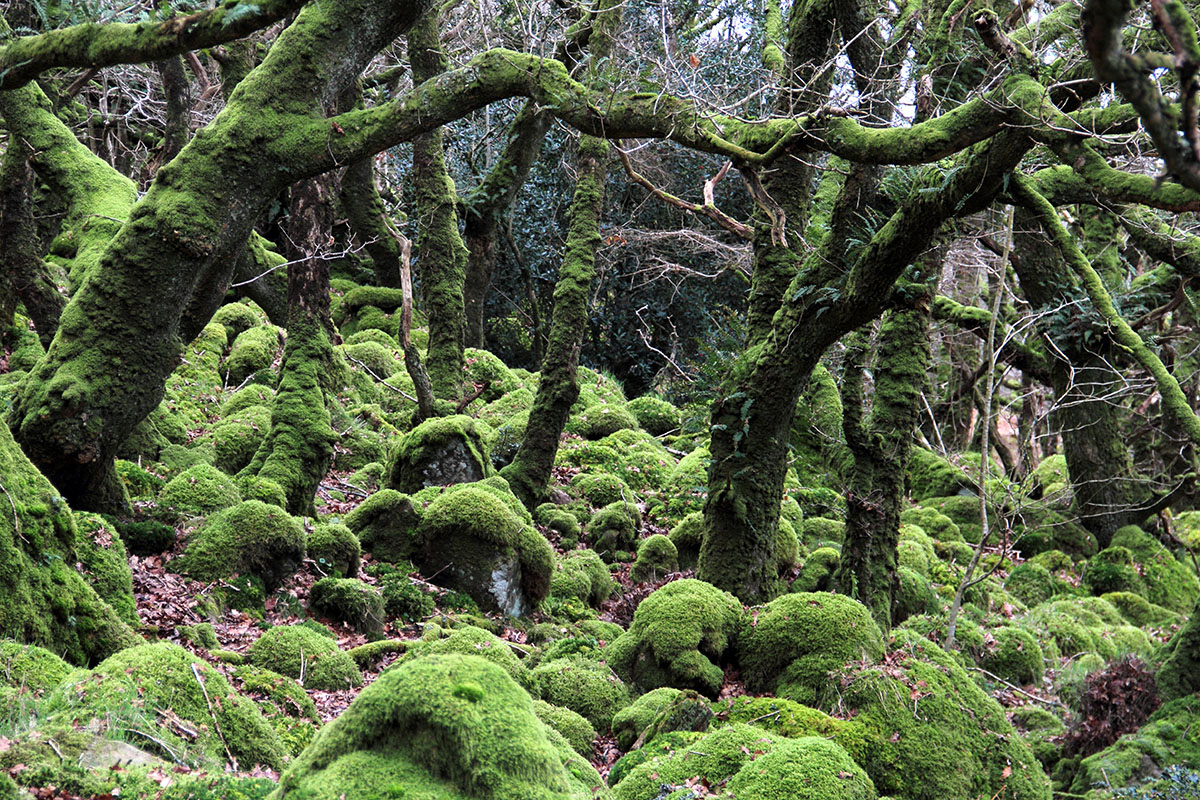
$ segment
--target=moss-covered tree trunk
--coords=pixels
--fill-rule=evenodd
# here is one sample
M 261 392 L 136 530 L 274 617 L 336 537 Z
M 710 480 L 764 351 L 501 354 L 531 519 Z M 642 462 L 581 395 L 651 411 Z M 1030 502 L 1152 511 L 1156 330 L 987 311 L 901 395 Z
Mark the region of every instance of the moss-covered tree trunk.
M 897 554 L 900 515 L 909 456 L 918 421 L 919 399 L 927 380 L 929 357 L 928 336 L 932 290 L 913 285 L 902 291 L 904 306 L 887 311 L 880 327 L 873 369 L 874 387 L 869 416 L 863 419 L 863 376 L 866 339 L 861 331 L 847 344 L 842 393 L 846 441 L 855 459 L 846 495 L 848 514 L 842 557 L 833 581 L 837 591 L 862 601 L 885 632 L 891 627 L 898 587 Z
M 339 135 L 324 125 L 313 126 L 327 107 L 380 49 L 406 30 L 428 3 L 377 3 L 366 0 L 334 0 L 305 6 L 275 42 L 263 62 L 243 79 L 216 120 L 195 135 L 178 156 L 159 170 L 152 185 L 128 214 L 106 215 L 128 220 L 103 248 L 62 315 L 58 332 L 46 355 L 25 380 L 12 412 L 14 434 L 32 459 L 71 501 L 86 509 L 113 510 L 112 458 L 139 421 L 161 402 L 165 380 L 176 365 L 184 343 L 193 338 L 215 310 L 258 215 L 278 192 L 305 173 L 306 160 L 328 158 L 329 142 L 321 140 L 319 150 L 308 149 L 315 130 L 327 131 L 319 137 Z
M 272 411 L 271 428 L 245 472 L 275 482 L 284 489 L 289 513 L 311 516 L 316 492 L 332 461 L 334 437 L 326 404 L 337 373 L 331 337 L 329 262 L 320 256 L 333 222 L 333 203 L 338 183 L 333 172 L 303 181 L 293 186 L 288 221 L 288 322 L 284 356 Z
M 400 245 L 392 230 L 383 201 L 375 184 L 373 159 L 367 158 L 355 162 L 347 167 L 342 178 L 341 191 L 342 206 L 352 227 L 362 241 L 372 261 L 376 283 L 382 287 L 400 288 L 400 265 L 402 254 Z
M 12 138 L 0 160 L 0 328 L 11 326 L 16 305 L 20 302 L 33 322 L 43 346 L 49 346 L 66 300 L 53 281 L 41 257 L 32 203 L 34 175 L 30 162 L 33 153 L 21 138 Z
M 464 384 L 464 336 L 465 326 L 464 285 L 466 274 L 467 251 L 459 231 L 456 188 L 445 167 L 442 133 L 440 129 L 413 139 L 413 192 L 417 214 L 416 259 L 429 326 L 429 339 L 426 367 L 436 398 L 453 402 L 459 400 Z M 446 71 L 448 63 L 440 43 L 439 15 L 432 12 L 419 19 L 408 34 L 408 47 L 415 82 L 426 81 Z

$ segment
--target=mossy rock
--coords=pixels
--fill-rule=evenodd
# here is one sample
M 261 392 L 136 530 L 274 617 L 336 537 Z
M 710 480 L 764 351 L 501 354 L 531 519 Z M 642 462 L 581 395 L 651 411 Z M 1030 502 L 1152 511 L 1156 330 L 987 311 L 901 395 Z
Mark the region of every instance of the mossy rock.
M 660 687 L 644 693 L 612 717 L 611 729 L 621 750 L 627 751 L 632 749 L 654 719 L 677 699 L 683 695 L 683 690 L 672 687 Z M 645 741 L 650 741 L 650 737 L 645 737 Z
M 186 552 L 174 564 L 186 574 L 201 580 L 216 580 L 238 574 L 253 575 L 263 580 L 269 591 L 296 571 L 304 557 L 305 535 L 302 526 L 282 508 L 251 499 L 210 516 L 189 540 Z
M 560 706 L 556 706 L 541 700 L 534 700 L 534 712 L 542 722 L 560 733 L 577 753 L 584 758 L 592 758 L 594 750 L 593 743 L 597 736 L 596 731 L 586 719 L 572 710 Z
M 131 499 L 154 499 L 165 485 L 164 479 L 130 461 L 118 460 L 115 463 L 115 468 Z
M 1056 577 L 1045 567 L 1033 562 L 1025 562 L 1016 566 L 1009 574 L 1004 583 L 1005 589 L 1023 603 L 1030 607 L 1038 605 L 1063 592 L 1064 587 L 1069 586 Z
M 235 482 L 244 500 L 257 500 L 267 504 L 285 508 L 287 504 L 286 492 L 280 484 L 273 480 L 257 475 L 243 474 L 235 477 Z
M 713 704 L 715 715 L 713 726 L 717 727 L 732 724 L 749 724 L 785 738 L 821 737 L 836 742 L 857 758 L 861 757 L 869 743 L 869 736 L 852 720 L 840 720 L 816 709 L 783 698 L 740 696 L 719 700 Z
M 322 722 L 315 704 L 303 687 L 294 679 L 272 671 L 249 665 L 242 665 L 231 671 L 243 693 L 254 698 L 268 723 L 275 729 L 289 756 L 296 757 L 311 741 Z
M 177 645 L 163 642 L 128 648 L 99 663 L 91 672 L 74 674 L 55 689 L 49 700 L 53 721 L 85 724 L 122 708 L 167 709 L 197 735 L 190 746 L 200 748 L 213 762 L 225 763 L 232 754 L 240 767 L 248 769 L 257 763 L 276 770 L 282 766 L 284 749 L 277 735 L 253 702 L 235 692 L 222 674 Z M 150 714 L 142 724 L 149 725 L 155 738 L 184 748 L 177 727 Z M 137 745 L 145 747 L 147 740 L 140 739 Z
M 826 546 L 815 549 L 805 558 L 800 573 L 793 582 L 790 588 L 792 592 L 819 592 L 828 591 L 832 585 L 832 580 L 840 561 L 840 553 L 835 549 Z
M 373 639 L 382 636 L 384 621 L 384 600 L 381 590 L 358 579 L 326 577 L 314 583 L 310 592 L 309 607 L 316 615 L 353 626 L 357 631 Z
M 95 663 L 117 651 L 143 641 L 76 569 L 79 529 L 67 503 L 42 474 L 36 470 L 12 438 L 7 426 L 0 422 L 0 469 L 10 513 L 0 513 L 0 571 L 6 577 L 0 584 L 0 636 L 44 647 L 75 664 Z
M 614 582 L 607 567 L 593 550 L 572 550 L 557 559 L 550 581 L 550 595 L 562 599 L 575 598 L 592 606 L 598 606 L 612 594 Z
M 410 495 L 428 486 L 441 486 L 478 481 L 491 475 L 493 470 L 485 443 L 472 418 L 460 415 L 426 420 L 406 435 L 401 441 L 388 467 L 388 487 Z
M 573 656 L 541 663 L 532 670 L 532 679 L 542 699 L 553 704 L 569 708 L 584 717 L 600 732 L 608 732 L 614 714 L 630 703 L 629 691 L 622 681 L 607 664 L 580 656 Z
M 902 524 L 911 524 L 921 528 L 929 537 L 938 542 L 962 542 L 963 538 L 958 526 L 951 518 L 933 508 L 922 506 L 913 506 L 901 512 L 900 520 Z
M 727 661 L 742 618 L 742 606 L 734 596 L 700 580 L 685 579 L 671 582 L 657 590 L 638 605 L 629 630 L 607 647 L 607 656 L 616 671 L 644 691 L 664 686 L 696 690 L 713 698 L 718 694 L 724 678 L 722 665 Z
M 256 451 L 268 434 L 271 424 L 271 412 L 269 408 L 259 405 L 251 405 L 233 415 L 227 416 L 204 437 L 204 441 L 211 441 L 215 450 L 214 466 L 229 475 L 235 475 L 252 460 Z
M 280 351 L 281 339 L 279 330 L 268 325 L 250 328 L 238 334 L 223 365 L 229 385 L 238 386 L 253 377 L 263 383 L 271 383 L 267 374 Z
M 222 419 L 227 419 L 253 407 L 261 407 L 270 410 L 274 402 L 275 393 L 270 387 L 260 384 L 250 384 L 232 393 L 225 399 L 220 408 L 220 415 Z
M 845 525 L 843 521 L 817 516 L 805 517 L 797 534 L 803 544 L 811 548 L 827 547 L 831 545 L 841 546 L 845 536 Z
M 660 736 L 679 731 L 703 733 L 708 730 L 715 716 L 712 706 L 708 699 L 694 690 L 684 690 L 667 704 L 658 710 L 646 725 L 640 736 L 647 742 Z
M 645 494 L 659 491 L 668 480 L 676 466 L 676 458 L 656 439 L 644 431 L 632 429 L 621 429 L 600 440 L 599 445 L 608 447 L 618 453 L 619 458 L 612 473 L 623 480 L 635 492 Z
M 687 515 L 672 528 L 669 533 L 670 540 L 676 546 L 678 562 L 681 569 L 694 569 L 697 565 L 700 550 L 705 530 L 705 525 L 703 514 L 698 511 Z
M 543 536 L 519 517 L 516 511 L 526 514 L 514 497 L 511 503 L 500 496 L 510 494 L 490 485 L 468 484 L 453 487 L 440 495 L 426 508 L 418 530 L 418 537 L 425 545 L 421 563 L 429 574 L 438 574 L 443 584 L 467 593 L 484 609 L 517 616 L 535 608 L 548 593 L 553 565 L 553 550 Z
M 772 691 L 777 695 L 811 706 L 826 683 L 830 672 L 851 661 L 877 662 L 884 653 L 882 634 L 866 608 L 852 598 L 828 593 L 794 593 L 780 597 L 744 619 L 738 639 L 738 658 L 743 678 L 751 691 Z
M 1169 550 L 1137 526 L 1126 526 L 1116 531 L 1110 547 L 1124 547 L 1128 549 L 1134 562 L 1139 565 L 1146 588 L 1145 597 L 1150 602 L 1181 613 L 1187 613 L 1200 599 L 1200 580 L 1195 571 L 1177 560 Z
M 1126 592 L 1114 592 L 1103 594 L 1101 598 L 1115 607 L 1129 624 L 1140 628 L 1168 626 L 1180 622 L 1180 615 L 1170 610 L 1150 603 L 1142 596 Z
M 452 631 L 447 637 L 419 641 L 410 645 L 397 665 L 416 659 L 432 655 L 454 654 L 479 656 L 500 667 L 524 689 L 533 690 L 534 682 L 529 669 L 518 657 L 509 643 L 488 631 L 472 625 L 464 625 Z
M 1160 692 L 1163 698 L 1169 700 L 1186 696 L 1200 691 L 1200 603 L 1198 603 L 1185 624 L 1160 650 L 1158 658 L 1162 665 L 1156 676 Z
M 616 559 L 616 553 L 632 551 L 635 547 L 642 520 L 637 507 L 630 502 L 618 502 L 607 505 L 595 513 L 587 524 L 586 533 L 589 544 L 601 557 L 610 562 Z
M 911 616 L 936 613 L 940 611 L 941 605 L 938 595 L 927 577 L 902 566 L 897 569 L 898 588 L 892 613 L 892 624 L 900 624 Z
M 308 690 L 333 691 L 359 686 L 364 678 L 348 654 L 338 648 L 336 641 L 304 626 L 292 625 L 273 627 L 264 632 L 249 649 L 249 660 L 252 665 L 298 679 Z
M 212 465 L 201 463 L 186 469 L 167 483 L 158 497 L 159 505 L 171 508 L 182 514 L 205 516 L 231 507 L 241 502 L 242 498 L 231 478 Z
M 174 527 L 155 520 L 144 520 L 121 523 L 117 524 L 118 531 L 129 552 L 134 555 L 143 556 L 158 554 L 170 549 L 176 542 L 176 531 Z
M 1002 626 L 991 633 L 992 638 L 980 660 L 980 666 L 1004 680 L 1017 685 L 1041 684 L 1044 671 L 1044 658 L 1042 649 L 1033 634 L 1019 627 L 1011 626 Z
M 360 694 L 346 711 L 323 729 L 317 739 L 282 776 L 272 799 L 338 800 L 345 797 L 368 799 L 406 795 L 453 800 L 583 800 L 595 797 L 591 788 L 602 785 L 598 773 L 556 732 L 550 730 L 536 717 L 531 699 L 503 670 L 476 656 L 444 655 L 417 659 L 387 672 Z
M 481 397 L 484 403 L 489 403 L 500 399 L 508 394 L 523 389 L 522 380 L 510 370 L 499 357 L 488 351 L 469 347 L 464 349 L 464 363 L 469 382 L 477 385 L 486 384 L 486 388 Z
M 935 644 L 910 631 L 896 629 L 892 649 L 885 662 L 873 667 L 849 662 L 822 689 L 821 708 L 850 714 L 856 724 L 873 739 L 858 761 L 882 794 L 913 800 L 1004 796 L 1019 800 L 1050 800 L 1050 785 L 1038 761 L 1015 733 L 999 704 L 975 684 L 963 667 Z
M 1012 722 L 1034 755 L 1047 771 L 1051 769 L 1061 756 L 1061 739 L 1067 732 L 1066 724 L 1052 712 L 1041 706 L 1030 705 L 1013 709 L 1009 713 Z
M 630 572 L 630 579 L 636 582 L 654 581 L 679 570 L 678 552 L 670 538 L 662 534 L 655 534 L 639 542 L 636 560 Z
M 416 532 L 421 520 L 421 514 L 408 495 L 389 489 L 381 489 L 355 508 L 345 519 L 346 526 L 358 536 L 362 548 L 379 560 L 397 562 L 413 559 L 421 549 L 422 543 Z
M 571 481 L 571 487 L 574 493 L 592 505 L 599 507 L 618 502 L 634 502 L 638 497 L 625 481 L 611 473 L 585 473 L 577 474 Z
M 811 798 L 823 800 L 874 800 L 877 796 L 874 784 L 863 769 L 837 744 L 822 738 L 807 737 L 781 742 L 764 755 L 743 766 L 730 780 L 727 786 L 731 796 L 744 800 L 777 800 L 781 798 Z
M 1043 458 L 1030 475 L 1029 488 L 1039 490 L 1041 498 L 1045 501 L 1065 506 L 1070 502 L 1071 483 L 1066 458 L 1064 454 L 1053 454 Z
M 1146 724 L 1135 732 L 1123 736 L 1109 747 L 1082 760 L 1070 787 L 1071 793 L 1082 794 L 1098 785 L 1120 790 L 1157 776 L 1170 765 L 1179 765 L 1200 770 L 1200 733 L 1195 720 L 1200 719 L 1200 694 L 1170 700 L 1151 715 Z
M 211 323 L 220 324 L 226 329 L 226 337 L 228 342 L 235 342 L 239 334 L 254 327 L 265 325 L 269 322 L 267 315 L 257 304 L 249 300 L 242 300 L 221 306 L 212 316 Z
M 672 519 L 681 519 L 690 513 L 702 511 L 707 496 L 708 486 L 708 466 L 712 456 L 706 447 L 697 447 L 681 459 L 671 472 L 666 483 L 661 490 L 661 495 L 666 501 L 668 515 Z
M 1111 592 L 1129 592 L 1144 596 L 1147 590 L 1145 582 L 1134 565 L 1133 557 L 1128 548 L 1121 546 L 1112 546 L 1098 553 L 1088 560 L 1082 579 L 1082 586 L 1089 594 L 1100 595 Z
M 1126 624 L 1118 611 L 1110 604 L 1100 598 L 1062 598 L 1049 601 L 1032 609 L 1018 623 L 1035 636 L 1049 658 L 1054 659 L 1092 652 L 1108 659 L 1127 653 L 1148 656 L 1154 647 L 1145 633 L 1138 628 Z
M 578 544 L 582 528 L 576 516 L 569 511 L 552 503 L 548 503 L 538 507 L 546 509 L 539 515 L 535 515 L 539 524 L 559 535 L 561 546 L 565 549 L 569 550 Z
M 132 625 L 139 624 L 133 592 L 132 575 L 125 546 L 113 525 L 98 515 L 82 512 L 76 515 L 77 528 L 76 545 L 77 569 L 95 590 L 124 620 Z
M 632 414 L 641 428 L 654 436 L 662 436 L 679 428 L 681 423 L 681 414 L 676 407 L 665 401 L 652 396 L 647 395 L 630 400 L 626 405 L 626 410 Z
M 0 681 L 2 685 L 19 693 L 28 692 L 38 697 L 57 686 L 71 673 L 72 669 L 68 663 L 47 649 L 34 645 L 23 644 L 9 640 L 0 641 Z
M 394 569 L 379 570 L 388 566 L 383 564 L 374 566 L 372 573 L 378 576 L 381 590 L 383 594 L 385 613 L 406 623 L 418 622 L 434 613 L 436 604 L 432 595 L 413 582 L 405 572 Z
M 979 498 L 973 495 L 961 495 L 948 497 L 940 496 L 930 497 L 919 502 L 920 506 L 933 510 L 951 519 L 958 528 L 963 540 L 969 544 L 977 544 L 982 534 Z M 989 520 L 993 521 L 997 519 L 996 509 L 992 508 L 989 511 Z
M 1028 558 L 1049 550 L 1056 550 L 1068 553 L 1080 558 L 1092 557 L 1099 550 L 1096 537 L 1076 520 L 1043 504 L 1034 503 L 1023 506 L 1014 519 L 1015 541 L 1016 548 Z
M 977 491 L 977 484 L 963 469 L 929 450 L 914 446 L 910 451 L 907 476 L 909 494 L 916 503 L 931 498 L 942 498 L 960 495 L 974 495 Z
M 317 524 L 307 538 L 306 549 L 307 556 L 315 561 L 323 570 L 331 570 L 339 577 L 355 577 L 358 573 L 361 560 L 361 546 L 358 538 L 347 526 L 334 523 Z

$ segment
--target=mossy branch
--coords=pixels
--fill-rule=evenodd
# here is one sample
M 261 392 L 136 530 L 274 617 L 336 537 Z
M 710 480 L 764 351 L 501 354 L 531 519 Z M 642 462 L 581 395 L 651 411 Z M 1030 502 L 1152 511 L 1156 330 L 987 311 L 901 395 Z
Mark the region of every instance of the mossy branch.
M 1044 353 L 1029 344 L 1015 340 L 1002 321 L 997 321 L 996 336 L 1000 344 L 996 351 L 997 358 L 1044 383 L 1049 383 L 1049 366 Z M 933 302 L 933 317 L 939 321 L 948 322 L 979 337 L 985 337 L 992 323 L 991 313 L 987 309 L 964 305 L 944 295 L 938 295 Z
M 1069 268 L 1077 275 L 1093 306 L 1109 326 L 1109 334 L 1116 343 L 1149 372 L 1157 384 L 1165 411 L 1194 443 L 1200 444 L 1200 422 L 1178 382 L 1161 360 L 1117 311 L 1101 278 L 1079 248 L 1075 240 L 1067 230 L 1054 207 L 1039 193 L 1031 180 L 1015 173 L 1011 182 L 1015 198 L 1037 218 L 1043 229 L 1062 255 Z
M 238 39 L 267 26 L 298 10 L 308 0 L 241 0 L 241 2 L 224 2 L 216 8 L 157 22 L 121 23 L 85 23 L 33 36 L 17 38 L 0 48 L 0 90 L 10 90 L 22 86 L 47 69 L 58 67 L 102 67 L 121 64 L 150 62 Z M 8 28 L 0 21 L 0 34 Z

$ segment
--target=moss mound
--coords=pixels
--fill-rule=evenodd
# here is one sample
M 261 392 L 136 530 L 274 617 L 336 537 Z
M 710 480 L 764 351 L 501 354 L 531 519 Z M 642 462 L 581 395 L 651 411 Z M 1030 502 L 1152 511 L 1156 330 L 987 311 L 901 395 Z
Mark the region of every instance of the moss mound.
M 149 709 L 167 710 L 197 735 L 190 746 L 199 748 L 212 760 L 225 763 L 231 755 L 246 770 L 258 763 L 278 770 L 282 765 L 284 749 L 278 737 L 254 703 L 234 691 L 224 676 L 177 645 L 162 642 L 129 648 L 106 659 L 89 673 L 79 673 L 61 684 L 51 696 L 52 721 L 84 724 L 94 719 L 117 716 L 113 724 L 120 726 L 121 709 L 144 708 L 144 718 L 140 723 L 154 726 L 154 736 L 184 752 L 186 748 L 170 716 L 159 721 Z M 146 746 L 147 740 L 131 730 L 124 731 L 139 747 Z
M 1200 603 L 1198 603 L 1185 624 L 1162 648 L 1159 655 L 1162 665 L 1156 677 L 1161 695 L 1165 699 L 1169 700 L 1186 696 L 1200 691 Z
M 231 478 L 212 465 L 202 463 L 188 468 L 167 483 L 158 497 L 159 505 L 171 508 L 182 514 L 205 516 L 236 505 L 242 498 Z
M 629 401 L 626 405 L 626 410 L 633 415 L 640 427 L 654 436 L 661 436 L 678 429 L 681 423 L 681 415 L 678 409 L 666 401 L 647 395 Z
M 669 538 L 676 547 L 678 562 L 681 569 L 694 569 L 697 563 L 705 529 L 705 525 L 702 512 L 692 512 L 679 521 L 669 532 Z
M 532 679 L 542 698 L 550 703 L 568 708 L 586 718 L 598 731 L 608 732 L 614 714 L 630 702 L 628 689 L 607 664 L 579 656 L 572 656 L 542 663 L 532 671 Z
M 679 569 L 678 552 L 670 538 L 662 534 L 655 534 L 639 542 L 636 560 L 629 577 L 636 582 L 655 581 Z
M 616 560 L 617 555 L 634 550 L 638 532 L 641 526 L 641 516 L 636 506 L 627 501 L 618 501 L 605 506 L 594 514 L 587 525 L 586 531 L 589 544 L 602 558 L 609 561 Z
M 534 684 L 530 671 L 514 652 L 507 642 L 488 631 L 470 624 L 456 629 L 445 638 L 419 641 L 411 645 L 397 664 L 432 655 L 457 654 L 479 656 L 500 667 L 524 689 L 531 690 Z
M 550 594 L 561 599 L 574 598 L 597 607 L 612 594 L 614 582 L 608 569 L 598 555 L 592 550 L 585 549 L 571 551 L 558 559 L 550 580 Z
M 908 800 L 1005 796 L 1017 800 L 1050 799 L 1050 785 L 1037 760 L 1016 734 L 1000 706 L 972 681 L 964 669 L 938 646 L 909 631 L 898 629 L 886 662 L 878 666 L 847 665 L 822 691 L 825 709 L 847 711 L 870 739 L 859 760 L 881 793 Z
M 805 800 L 875 800 L 876 790 L 870 778 L 839 745 L 821 738 L 807 737 L 780 743 L 764 755 L 743 766 L 727 784 L 731 795 L 742 800 L 778 800 L 783 797 Z
M 1150 602 L 1181 613 L 1187 613 L 1200 599 L 1200 579 L 1192 569 L 1179 562 L 1169 550 L 1140 528 L 1127 525 L 1116 532 L 1111 543 L 1111 548 L 1123 547 L 1129 551 L 1132 560 L 1138 564 L 1146 588 L 1144 597 Z
M 304 556 L 305 534 L 299 523 L 282 508 L 251 499 L 209 517 L 189 541 L 186 553 L 175 563 L 187 574 L 201 580 L 215 580 L 238 574 L 252 575 L 261 579 L 269 589 L 295 572 Z
M 384 599 L 381 590 L 357 579 L 327 577 L 316 582 L 312 587 L 309 600 L 311 610 L 318 615 L 334 621 L 351 625 L 359 632 L 373 639 L 382 636 L 384 621 Z
M 534 700 L 534 711 L 538 718 L 549 727 L 561 734 L 578 754 L 585 758 L 591 758 L 593 754 L 593 743 L 597 736 L 595 729 L 585 718 L 569 709 L 547 703 L 541 700 Z
M 36 645 L 27 645 L 11 641 L 0 641 L 0 679 L 6 687 L 22 692 L 26 691 L 39 695 L 53 688 L 63 681 L 71 671 L 70 665 L 50 651 Z
M 276 732 L 290 756 L 295 757 L 310 743 L 321 723 L 320 717 L 315 704 L 302 687 L 293 679 L 272 671 L 249 665 L 242 665 L 233 670 L 233 676 L 238 682 L 242 693 L 253 698 L 258 704 L 266 720 Z
M 361 561 L 361 546 L 358 538 L 347 526 L 334 523 L 318 524 L 312 533 L 307 536 L 306 552 L 323 570 L 331 570 L 339 576 L 353 577 L 358 574 Z
M 294 625 L 274 627 L 268 630 L 249 648 L 249 661 L 253 665 L 297 679 L 308 689 L 334 691 L 360 685 L 364 678 L 350 656 L 338 648 L 336 641 L 304 626 Z
M 1098 597 L 1053 600 L 1034 607 L 1018 624 L 1034 635 L 1046 654 L 1052 658 L 1068 657 L 1092 651 L 1107 660 L 1126 653 L 1148 656 L 1153 648 L 1149 639 L 1143 631 L 1125 623 L 1119 612 L 1109 603 Z
M 629 630 L 608 647 L 607 656 L 616 671 L 643 690 L 667 686 L 683 689 L 693 689 L 714 698 L 719 691 L 724 678 L 722 667 L 742 621 L 742 606 L 735 597 L 707 583 L 693 579 L 684 579 L 667 584 L 654 592 L 637 607 Z
M 377 559 L 393 562 L 411 560 L 418 552 L 421 544 L 415 533 L 420 522 L 420 515 L 408 495 L 389 489 L 382 489 L 369 497 L 346 517 L 345 525 L 357 535 L 362 547 Z
M 92 663 L 142 641 L 75 568 L 79 533 L 70 509 L 56 490 L 26 458 L 4 424 L 0 423 L 0 470 L 10 511 L 0 514 L 0 571 L 5 577 L 0 583 L 0 636 L 45 647 L 76 664 Z
M 420 424 L 402 439 L 388 468 L 388 487 L 410 495 L 428 486 L 440 486 L 478 481 L 492 474 L 492 467 L 484 439 L 472 418 L 460 415 L 430 419 Z
M 1193 695 L 1168 702 L 1151 715 L 1146 725 L 1134 733 L 1124 735 L 1109 747 L 1082 760 L 1071 784 L 1070 792 L 1080 794 L 1099 786 L 1121 789 L 1157 776 L 1170 765 L 1183 765 L 1195 769 L 1200 767 L 1200 732 L 1195 721 L 1200 718 L 1200 696 Z
M 738 641 L 739 661 L 747 687 L 753 691 L 772 691 L 779 696 L 808 705 L 813 705 L 830 672 L 851 661 L 877 662 L 884 653 L 883 639 L 878 627 L 864 606 L 851 598 L 827 593 L 794 593 L 777 598 L 758 612 L 748 615 L 742 625 Z
M 76 517 L 77 527 L 76 546 L 77 568 L 95 590 L 118 614 L 121 618 L 132 625 L 139 624 L 133 592 L 132 575 L 126 550 L 120 537 L 111 524 L 97 514 L 79 513 Z
M 712 454 L 704 447 L 697 447 L 681 459 L 670 474 L 661 494 L 665 499 L 668 515 L 673 519 L 680 519 L 693 512 L 701 512 L 707 495 L 707 481 L 708 463 Z
M 1013 626 L 1005 626 L 995 630 L 985 652 L 980 659 L 980 666 L 1007 681 L 1019 685 L 1040 684 L 1044 673 L 1044 658 L 1042 650 L 1033 634 L 1024 629 Z
M 233 415 L 226 416 L 219 424 L 215 425 L 201 441 L 210 441 L 214 448 L 214 457 L 213 466 L 232 476 L 251 462 L 259 446 L 266 437 L 271 425 L 271 412 L 268 407 L 261 405 L 251 405 Z
M 536 717 L 530 697 L 501 669 L 475 656 L 445 655 L 418 659 L 387 672 L 359 695 L 347 711 L 324 728 L 313 743 L 282 777 L 273 798 L 305 798 L 311 800 L 336 800 L 343 797 L 434 797 L 446 800 L 552 800 L 593 798 L 592 788 L 601 784 L 599 775 Z
M 614 787 L 613 795 L 616 800 L 653 800 L 661 796 L 661 787 L 682 788 L 689 780 L 694 784 L 702 781 L 711 786 L 719 785 L 736 775 L 741 768 L 783 741 L 780 737 L 749 725 L 732 724 L 688 743 L 687 746 L 654 756 L 633 767 Z
M 591 440 L 601 439 L 619 430 L 636 429 L 640 426 L 637 418 L 621 404 L 603 403 L 604 402 L 591 405 L 571 419 L 567 426 L 567 430 Z
M 632 748 L 658 714 L 664 711 L 677 699 L 683 695 L 683 691 L 672 687 L 659 687 L 643 694 L 613 716 L 611 726 L 620 748 L 627 751 Z

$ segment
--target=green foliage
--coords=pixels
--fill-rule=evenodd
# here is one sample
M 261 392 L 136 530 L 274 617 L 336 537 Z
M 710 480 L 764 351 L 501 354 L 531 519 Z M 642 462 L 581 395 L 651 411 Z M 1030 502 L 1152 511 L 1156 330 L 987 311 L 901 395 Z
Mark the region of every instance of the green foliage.
M 742 606 L 735 597 L 704 582 L 692 579 L 669 582 L 638 604 L 629 630 L 607 647 L 607 656 L 615 671 L 643 691 L 665 686 L 695 690 L 715 698 L 723 682 L 723 667 L 742 620 Z
M 792 592 L 813 592 L 828 591 L 840 560 L 840 555 L 838 551 L 830 547 L 821 547 L 812 551 L 805 559 L 800 573 L 790 587 Z
M 121 539 L 111 524 L 98 515 L 79 512 L 76 516 L 77 532 L 75 541 L 78 564 L 76 569 L 80 571 L 99 596 L 113 608 L 121 618 L 132 625 L 139 624 L 133 592 L 132 576 L 126 551 Z
M 1162 664 L 1157 676 L 1160 691 L 1164 699 L 1170 700 L 1200 691 L 1200 602 L 1185 624 L 1161 649 L 1158 658 Z
M 669 536 L 672 542 L 676 547 L 679 564 L 681 569 L 694 569 L 696 565 L 705 530 L 705 525 L 702 513 L 697 511 L 687 515 L 670 530 Z
M 910 452 L 907 481 L 910 495 L 916 503 L 931 498 L 945 498 L 961 494 L 974 494 L 977 488 L 973 480 L 964 470 L 931 451 L 915 447 Z
M 571 485 L 580 497 L 588 501 L 591 505 L 600 507 L 619 502 L 634 502 L 637 498 L 632 489 L 619 477 L 611 473 L 591 473 L 586 472 L 577 474 L 571 481 Z

